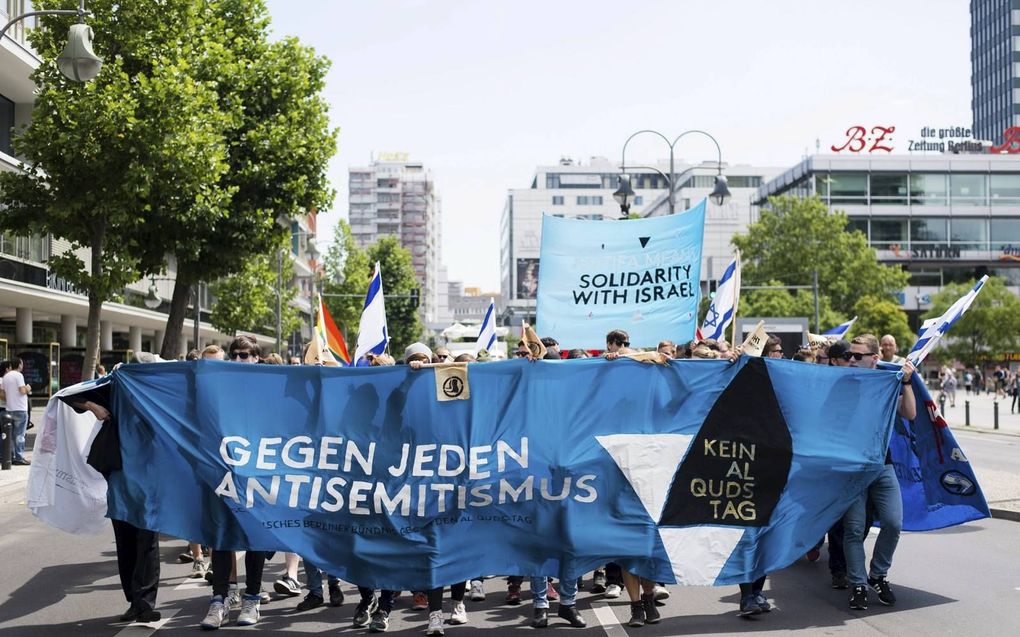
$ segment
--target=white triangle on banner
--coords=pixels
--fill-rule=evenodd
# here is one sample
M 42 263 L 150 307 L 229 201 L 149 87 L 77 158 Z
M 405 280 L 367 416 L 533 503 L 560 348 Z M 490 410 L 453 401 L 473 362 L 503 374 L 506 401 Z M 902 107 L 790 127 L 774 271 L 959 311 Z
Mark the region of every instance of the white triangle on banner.
M 595 437 L 612 457 L 634 489 L 648 513 L 657 524 L 669 492 L 673 477 L 695 436 L 680 434 L 615 434 Z

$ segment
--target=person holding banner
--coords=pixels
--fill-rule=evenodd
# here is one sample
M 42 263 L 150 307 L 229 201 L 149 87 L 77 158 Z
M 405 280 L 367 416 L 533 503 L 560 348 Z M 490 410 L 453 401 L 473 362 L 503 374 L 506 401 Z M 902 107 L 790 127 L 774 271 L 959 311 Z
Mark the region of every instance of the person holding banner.
M 880 603 L 889 606 L 895 605 L 896 598 L 887 580 L 887 576 L 899 538 L 903 516 L 903 506 L 899 483 L 888 450 L 884 469 L 844 515 L 844 547 L 851 593 L 848 606 L 853 610 L 868 610 L 868 587 L 877 592 Z M 875 369 L 880 356 L 879 342 L 872 334 L 863 334 L 854 338 L 845 357 L 851 367 Z M 903 362 L 902 390 L 899 401 L 898 415 L 912 421 L 916 416 L 916 405 L 910 379 L 915 369 L 913 363 L 908 359 Z M 865 569 L 864 539 L 866 535 L 866 511 L 869 504 L 881 526 L 875 545 L 869 571 Z

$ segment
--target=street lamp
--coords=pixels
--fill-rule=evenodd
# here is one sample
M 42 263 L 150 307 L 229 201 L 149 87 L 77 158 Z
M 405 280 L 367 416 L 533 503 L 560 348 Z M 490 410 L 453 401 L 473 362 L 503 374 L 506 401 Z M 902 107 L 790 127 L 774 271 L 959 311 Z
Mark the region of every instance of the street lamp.
M 93 30 L 84 22 L 85 16 L 93 16 L 92 12 L 84 10 L 84 0 L 80 0 L 78 10 L 45 10 L 28 12 L 12 19 L 0 29 L 0 40 L 15 23 L 30 17 L 49 15 L 55 16 L 72 15 L 79 17 L 79 23 L 71 26 L 69 30 L 67 43 L 57 59 L 57 65 L 62 74 L 69 79 L 76 82 L 86 82 L 95 78 L 99 73 L 103 63 L 102 59 L 95 55 L 92 49 Z
M 722 174 L 722 168 L 721 149 L 716 139 L 707 132 L 699 130 L 688 130 L 677 136 L 672 142 L 663 134 L 655 130 L 643 129 L 632 134 L 626 141 L 623 147 L 621 162 L 621 189 L 614 193 L 614 197 L 621 203 L 621 212 L 625 215 L 629 213 L 629 207 L 624 209 L 624 203 L 617 198 L 617 193 L 622 195 L 623 187 L 622 180 L 626 172 L 626 152 L 627 146 L 634 137 L 644 133 L 649 133 L 659 136 L 669 146 L 669 175 L 663 175 L 666 179 L 668 187 L 668 202 L 670 215 L 675 213 L 675 188 L 674 153 L 676 144 L 686 135 L 696 133 L 708 137 L 715 144 L 717 151 L 717 165 L 718 173 L 715 179 L 714 188 L 709 196 L 712 201 L 720 206 L 726 203 L 731 196 L 726 179 Z
M 613 194 L 614 200 L 620 205 L 621 213 L 621 219 L 625 219 L 629 218 L 629 214 L 631 203 L 635 197 L 635 193 L 631 185 L 629 177 L 625 175 L 621 175 L 619 179 L 619 188 Z
M 158 287 L 157 289 L 155 278 L 150 278 L 150 285 L 148 289 L 148 292 L 144 300 L 144 305 L 149 309 L 156 310 L 163 302 L 158 293 Z

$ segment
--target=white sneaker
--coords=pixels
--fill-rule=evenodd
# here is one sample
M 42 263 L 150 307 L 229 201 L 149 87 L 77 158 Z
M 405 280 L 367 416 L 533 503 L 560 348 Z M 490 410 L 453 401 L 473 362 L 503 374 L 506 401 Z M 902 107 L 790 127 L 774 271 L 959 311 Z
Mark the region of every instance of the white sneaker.
M 215 597 L 211 603 L 207 614 L 200 624 L 200 627 L 204 630 L 214 630 L 220 628 L 221 625 L 228 620 L 228 611 L 223 602 L 219 597 Z
M 653 595 L 655 601 L 662 601 L 667 599 L 670 597 L 670 593 L 666 586 L 658 584 L 656 584 L 653 589 Z
M 469 599 L 472 601 L 484 601 L 486 597 L 483 580 L 471 580 L 470 585 Z
M 616 584 L 611 584 L 607 586 L 604 596 L 606 598 L 612 599 L 619 598 L 622 592 L 622 590 L 620 586 Z
M 241 611 L 236 622 L 238 626 L 249 626 L 258 623 L 260 616 L 259 606 L 260 604 L 260 596 L 250 596 L 246 594 L 243 599 L 241 607 Z
M 462 601 L 453 603 L 453 609 L 449 621 L 450 624 L 455 625 L 459 625 L 466 624 L 468 620 L 465 605 Z
M 228 594 L 225 603 L 228 610 L 238 610 L 241 606 L 241 595 L 237 584 L 229 584 Z
M 443 621 L 443 612 L 440 610 L 430 612 L 429 615 L 428 625 L 425 634 L 428 635 L 444 635 Z
M 188 579 L 203 579 L 205 575 L 206 570 L 206 566 L 205 562 L 201 560 L 193 561 L 193 567 Z

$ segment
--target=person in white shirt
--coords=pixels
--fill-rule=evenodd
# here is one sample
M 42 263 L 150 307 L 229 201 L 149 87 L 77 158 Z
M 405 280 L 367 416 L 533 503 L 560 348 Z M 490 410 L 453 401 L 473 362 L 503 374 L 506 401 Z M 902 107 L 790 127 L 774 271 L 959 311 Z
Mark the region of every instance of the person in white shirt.
M 13 417 L 13 425 L 12 434 L 14 439 L 12 464 L 26 466 L 31 464 L 24 458 L 25 436 L 28 420 L 28 396 L 31 392 L 31 387 L 26 384 L 22 373 L 23 367 L 23 361 L 19 358 L 11 359 L 11 369 L 3 376 L 2 386 L 6 403 L 6 411 Z

